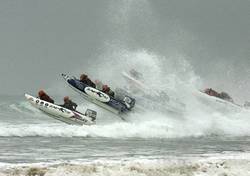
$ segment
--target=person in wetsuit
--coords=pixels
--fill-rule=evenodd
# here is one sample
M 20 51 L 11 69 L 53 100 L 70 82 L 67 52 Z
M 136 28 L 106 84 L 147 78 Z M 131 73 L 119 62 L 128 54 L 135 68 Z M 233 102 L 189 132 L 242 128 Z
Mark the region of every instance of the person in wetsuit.
M 91 80 L 90 80 L 86 74 L 82 74 L 80 77 L 80 82 L 81 82 L 85 84 L 86 84 L 91 87 L 96 88 L 95 82 L 94 84 Z
M 208 94 L 208 95 L 223 99 L 224 100 L 228 101 L 233 103 L 234 102 L 232 98 L 230 97 L 228 93 L 224 92 L 219 93 L 212 89 L 213 88 L 208 88 L 206 89 L 205 89 L 204 93 Z
M 114 97 L 115 93 L 112 91 L 108 85 L 103 85 L 102 89 L 102 93 L 103 92 L 112 97 Z
M 60 106 L 70 110 L 76 111 L 77 105 L 76 103 L 71 100 L 70 100 L 68 96 L 65 96 L 63 100 L 64 100 L 64 104 L 62 105 L 60 105 Z
M 54 100 L 47 95 L 43 90 L 40 90 L 38 93 L 38 98 L 40 98 L 40 99 L 54 104 Z

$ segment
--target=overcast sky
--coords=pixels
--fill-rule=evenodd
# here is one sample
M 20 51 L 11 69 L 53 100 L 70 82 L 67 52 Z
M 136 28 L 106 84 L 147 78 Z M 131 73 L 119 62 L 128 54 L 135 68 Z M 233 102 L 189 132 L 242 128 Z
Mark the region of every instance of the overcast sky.
M 0 90 L 1 94 L 21 94 L 25 92 L 34 92 L 38 89 L 50 87 L 55 82 L 60 82 L 60 73 L 65 72 L 70 73 L 88 67 L 95 67 L 91 64 L 105 51 L 105 44 L 110 41 L 115 41 L 131 50 L 144 49 L 168 58 L 175 53 L 180 53 L 186 56 L 193 67 L 196 74 L 206 81 L 206 85 L 231 92 L 235 96 L 244 97 L 245 93 L 250 100 L 249 86 L 250 78 L 250 0 L 211 0 L 207 1 L 195 0 L 133 0 L 109 0 L 105 1 L 95 0 L 46 0 L 40 1 L 34 0 L 0 1 L 0 79 L 1 83 Z

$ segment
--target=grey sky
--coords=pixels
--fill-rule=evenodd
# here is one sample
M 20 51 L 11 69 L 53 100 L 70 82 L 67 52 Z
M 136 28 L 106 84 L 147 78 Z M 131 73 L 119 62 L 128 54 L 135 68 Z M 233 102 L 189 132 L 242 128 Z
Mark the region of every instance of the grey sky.
M 60 82 L 59 74 L 63 72 L 71 73 L 82 68 L 93 67 L 92 62 L 96 62 L 96 58 L 104 52 L 106 41 L 114 41 L 131 50 L 145 49 L 168 58 L 177 53 L 181 53 L 186 56 L 198 75 L 206 81 L 206 85 L 231 92 L 235 96 L 243 98 L 245 93 L 250 100 L 249 88 L 250 76 L 250 0 L 212 0 L 208 1 L 194 0 L 148 0 L 125 0 L 121 1 L 111 0 L 104 1 L 96 0 L 74 0 L 70 1 L 62 0 L 13 0 L 11 1 L 0 1 L 0 77 L 1 83 L 0 90 L 1 94 L 21 94 L 25 92 L 33 92 L 40 88 L 50 87 L 55 81 Z
M 25 91 L 37 89 L 41 87 L 45 87 L 53 81 L 57 79 L 59 74 L 64 71 L 69 71 L 73 69 L 78 65 L 80 61 L 90 57 L 98 47 L 99 41 L 102 36 L 100 28 L 103 20 L 101 14 L 99 13 L 100 9 L 99 5 L 105 7 L 100 3 L 92 3 L 92 1 L 76 1 L 72 2 L 68 1 L 35 1 L 31 0 L 23 1 L 0 1 L 0 57 L 1 87 L 0 89 L 2 93 L 21 93 Z

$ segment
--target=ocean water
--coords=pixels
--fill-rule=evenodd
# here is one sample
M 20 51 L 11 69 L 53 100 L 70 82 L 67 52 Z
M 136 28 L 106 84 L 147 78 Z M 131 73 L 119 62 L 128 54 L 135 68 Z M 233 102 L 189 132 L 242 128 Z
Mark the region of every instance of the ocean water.
M 99 109 L 93 105 L 84 103 L 84 100 L 78 97 L 72 97 L 78 102 L 82 102 L 78 108 L 83 110 L 87 106 L 98 109 L 98 115 L 97 124 L 92 126 L 78 126 L 68 125 L 50 118 L 30 105 L 24 98 L 24 96 L 1 96 L 0 109 L 0 175 L 119 175 L 137 175 L 141 176 L 170 175 L 176 176 L 181 175 L 250 175 L 250 138 L 248 133 L 249 125 L 246 123 L 250 120 L 246 117 L 248 112 L 235 112 L 234 114 L 224 115 L 217 111 L 209 114 L 189 119 L 190 114 L 188 113 L 179 117 L 171 114 L 167 114 L 144 112 L 132 112 L 132 115 L 127 117 L 127 122 L 122 121 L 119 117 L 114 116 Z M 197 121 L 198 117 L 202 121 Z M 195 116 L 195 112 L 191 115 Z

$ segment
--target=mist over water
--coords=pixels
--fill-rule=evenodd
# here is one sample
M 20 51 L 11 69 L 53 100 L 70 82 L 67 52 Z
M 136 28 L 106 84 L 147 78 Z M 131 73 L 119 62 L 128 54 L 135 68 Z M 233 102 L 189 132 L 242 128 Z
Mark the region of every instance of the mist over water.
M 121 81 L 120 74 L 121 70 L 127 70 L 134 68 L 144 73 L 149 81 L 151 86 L 159 87 L 163 84 L 169 84 L 166 86 L 171 86 L 180 80 L 184 80 L 198 89 L 202 89 L 206 87 L 212 87 L 219 91 L 228 91 L 237 102 L 242 103 L 248 99 L 249 95 L 248 91 L 249 73 L 248 68 L 250 64 L 248 59 L 249 55 L 239 55 L 240 50 L 247 54 L 247 46 L 243 46 L 239 48 L 235 45 L 235 53 L 231 53 L 232 49 L 226 50 L 226 47 L 232 47 L 232 41 L 229 45 L 224 41 L 226 36 L 233 35 L 231 28 L 225 29 L 225 33 L 221 35 L 220 42 L 224 42 L 220 53 L 211 46 L 212 39 L 206 40 L 203 36 L 210 37 L 209 30 L 205 30 L 204 36 L 200 33 L 191 28 L 187 22 L 192 19 L 192 12 L 181 13 L 177 15 L 184 5 L 182 5 L 178 8 L 179 3 L 161 2 L 162 3 L 142 0 L 140 1 L 113 1 L 107 4 L 104 14 L 106 20 L 103 29 L 105 36 L 100 43 L 102 44 L 92 56 L 90 60 L 86 60 L 83 64 L 70 72 L 78 74 L 85 71 L 89 73 L 94 79 L 97 78 L 102 80 L 117 87 Z M 212 4 L 206 6 L 212 10 L 209 12 L 205 11 L 194 19 L 194 25 L 203 24 L 206 18 L 212 18 L 213 8 L 216 12 L 216 3 Z M 218 31 L 215 29 L 211 31 L 220 39 L 220 27 Z M 243 21 L 247 17 L 245 13 L 245 8 L 241 9 L 241 6 L 237 6 L 242 11 Z M 224 15 L 231 12 L 226 10 L 218 19 L 223 21 Z M 194 11 L 198 10 L 192 7 L 192 3 L 186 6 Z M 164 12 L 160 6 L 166 7 L 169 11 Z M 176 10 L 176 15 L 169 13 L 172 12 L 171 7 Z M 205 4 L 199 4 L 201 9 L 205 8 Z M 217 4 L 219 9 L 221 4 Z M 245 30 L 242 33 L 247 34 Z M 231 40 L 230 36 L 227 40 Z M 226 23 L 226 18 L 223 23 Z M 230 24 L 225 25 L 230 27 Z M 224 56 L 221 52 L 224 51 Z M 182 86 L 175 86 L 177 88 Z
M 200 56 L 207 54 L 213 51 L 203 42 L 204 38 L 200 38 L 200 34 L 192 30 L 187 23 L 188 19 L 184 18 L 184 14 L 177 15 L 183 5 L 171 2 L 153 2 L 144 0 L 136 1 L 131 0 L 127 1 L 112 1 L 102 4 L 106 10 L 98 12 L 98 18 L 102 13 L 104 22 L 99 32 L 103 32 L 104 35 L 99 39 L 97 48 L 92 48 L 92 55 L 88 58 L 78 59 L 71 58 L 79 64 L 62 70 L 68 73 L 78 77 L 83 72 L 87 73 L 92 80 L 98 79 L 114 88 L 125 88 L 127 83 L 122 76 L 122 72 L 134 69 L 142 73 L 145 79 L 145 83 L 153 96 L 155 91 L 164 91 L 173 99 L 178 99 L 181 103 L 185 104 L 185 112 L 177 117 L 171 114 L 165 113 L 157 109 L 144 107 L 143 112 L 136 109 L 128 118 L 132 124 L 123 123 L 94 106 L 100 112 L 98 125 L 94 127 L 87 127 L 83 129 L 76 127 L 68 127 L 67 135 L 64 131 L 65 127 L 58 126 L 58 131 L 54 133 L 54 127 L 47 127 L 45 133 L 41 132 L 40 126 L 30 128 L 29 125 L 24 127 L 26 130 L 18 130 L 18 126 L 12 125 L 13 131 L 17 130 L 13 135 L 29 136 L 37 135 L 46 136 L 62 136 L 66 135 L 79 136 L 126 137 L 140 137 L 144 138 L 153 137 L 161 137 L 165 138 L 174 137 L 197 136 L 209 135 L 213 134 L 218 135 L 224 134 L 229 135 L 248 135 L 248 112 L 237 112 L 229 113 L 215 110 L 212 104 L 207 105 L 200 102 L 194 95 L 201 89 L 214 86 L 220 90 L 229 90 L 233 97 L 236 101 L 242 99 L 247 92 L 239 92 L 233 82 L 227 80 L 230 74 L 239 74 L 237 78 L 231 77 L 241 82 L 241 74 L 248 71 L 238 72 L 240 66 L 249 63 L 243 60 L 234 68 L 225 66 L 233 62 L 222 57 L 214 63 L 217 68 L 224 64 L 219 73 L 214 71 L 206 61 L 202 64 Z M 76 96 L 63 82 L 60 78 L 60 69 L 55 69 L 57 75 L 51 77 L 59 78 L 43 87 L 47 87 L 49 94 L 63 96 L 65 95 Z M 161 10 L 163 5 L 170 11 L 171 7 L 176 8 L 176 4 L 181 6 L 177 10 L 176 15 Z M 197 23 L 201 23 L 202 19 L 208 15 L 203 13 L 197 20 Z M 240 85 L 242 89 L 248 84 L 247 76 L 243 75 L 245 85 Z M 211 75 L 211 71 L 217 75 L 218 80 L 210 79 Z M 9 107 L 22 113 L 22 108 L 13 106 Z M 31 86 L 36 90 L 42 87 L 35 83 Z M 64 61 L 68 62 L 61 56 L 62 62 L 58 63 L 58 68 L 60 68 L 60 63 L 65 65 Z M 9 130 L 3 130 L 2 136 L 12 135 L 4 132 Z M 105 119 L 111 119 L 114 123 L 108 124 Z M 221 77 L 222 73 L 228 74 L 222 81 Z M 43 73 L 44 79 L 46 76 L 50 80 L 50 75 Z M 120 133 L 113 133 L 118 129 L 120 129 Z M 81 99 L 77 98 L 80 103 L 84 101 Z M 189 5 L 188 8 L 197 10 Z M 211 57 L 214 57 L 215 53 L 211 53 Z M 133 129 L 128 133 L 126 129 Z M 202 9 L 204 4 L 199 4 Z M 211 9 L 216 4 L 209 6 Z M 189 17 L 191 12 L 187 12 Z M 228 85 L 227 89 L 223 85 Z M 82 104 L 83 108 L 87 104 Z M 210 14 L 211 12 L 204 12 Z M 223 84 L 221 88 L 219 86 Z
M 79 74 L 83 71 L 88 73 L 92 79 L 99 79 L 113 87 L 125 87 L 127 85 L 120 72 L 135 69 L 144 75 L 146 85 L 152 90 L 163 90 L 173 97 L 180 99 L 186 106 L 186 112 L 182 117 L 175 119 L 168 114 L 165 114 L 156 110 L 154 111 L 148 110 L 142 114 L 133 114 L 130 120 L 134 120 L 138 123 L 135 127 L 135 134 L 143 138 L 140 134 L 145 134 L 145 136 L 170 137 L 194 136 L 215 134 L 216 135 L 248 135 L 248 121 L 249 112 L 244 112 L 231 113 L 215 111 L 212 104 L 208 105 L 201 104 L 193 94 L 206 86 L 210 87 L 214 86 L 220 91 L 228 91 L 236 93 L 231 95 L 237 100 L 241 100 L 240 96 L 247 98 L 242 94 L 248 94 L 247 92 L 243 93 L 237 90 L 238 86 L 232 89 L 235 85 L 227 81 L 228 77 L 232 74 L 237 74 L 238 67 L 234 68 L 230 65 L 231 61 L 227 62 L 228 58 L 222 58 L 215 62 L 216 69 L 221 68 L 214 73 L 219 77 L 224 73 L 226 73 L 224 80 L 210 80 L 211 72 L 212 68 L 206 62 L 200 63 L 199 58 L 192 58 L 189 52 L 197 52 L 200 56 L 203 51 L 206 55 L 206 46 L 195 47 L 200 43 L 199 38 L 182 23 L 181 19 L 175 19 L 166 17 L 167 24 L 162 25 L 162 21 L 154 10 L 155 6 L 148 1 L 122 1 L 111 3 L 107 9 L 108 28 L 106 27 L 108 37 L 104 40 L 102 48 L 96 56 L 96 59 L 91 62 L 95 67 L 90 67 L 89 64 L 83 64 L 83 66 L 74 72 Z M 157 34 L 159 28 L 162 30 L 163 26 L 169 26 L 165 37 L 159 38 Z M 240 83 L 242 78 L 246 78 L 246 75 L 240 75 L 243 73 L 238 73 L 240 77 L 231 76 L 232 80 L 239 79 Z M 152 127 L 157 131 L 151 131 L 149 136 L 143 132 L 144 130 Z M 122 124 L 116 124 L 110 128 L 115 130 L 117 125 L 121 128 Z M 183 50 L 183 47 L 187 47 L 191 51 Z M 200 66 L 202 69 L 203 74 L 199 74 Z M 125 125 L 125 129 L 134 127 Z M 144 122 L 150 120 L 149 126 Z M 132 129 L 131 136 L 135 137 Z M 160 132 L 158 129 L 167 129 Z M 224 84 L 221 88 L 217 86 Z M 167 123 L 166 127 L 161 125 Z M 207 69 L 207 73 L 204 77 L 204 75 Z M 130 134 L 124 134 L 126 137 Z M 224 85 L 228 85 L 227 89 Z M 208 65 L 208 68 L 203 67 Z

